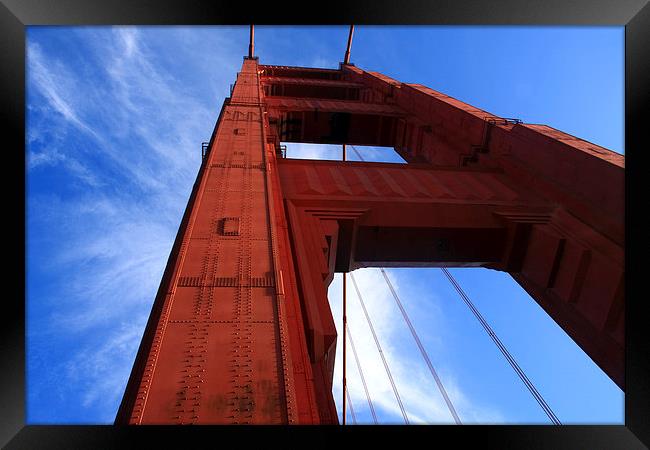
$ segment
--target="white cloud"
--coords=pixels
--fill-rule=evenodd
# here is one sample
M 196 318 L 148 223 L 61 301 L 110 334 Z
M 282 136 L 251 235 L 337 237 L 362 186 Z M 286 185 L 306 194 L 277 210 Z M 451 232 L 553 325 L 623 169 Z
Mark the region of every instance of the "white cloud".
M 33 152 L 28 155 L 28 159 L 27 163 L 28 171 L 42 165 L 55 165 L 65 160 L 65 156 L 56 149 L 49 151 L 46 149 L 39 152 Z
M 27 49 L 27 57 L 29 62 L 27 68 L 28 74 L 33 80 L 33 85 L 37 87 L 46 98 L 52 109 L 59 113 L 68 120 L 76 125 L 81 129 L 87 131 L 93 135 L 94 133 L 77 115 L 74 108 L 66 98 L 66 94 L 62 91 L 70 87 L 70 81 L 73 75 L 59 62 L 50 65 L 51 61 L 46 61 L 40 46 L 35 43 L 29 43 Z
M 118 28 L 117 33 L 123 44 L 123 50 L 126 58 L 132 57 L 134 53 L 139 52 L 137 38 L 138 40 L 138 33 L 136 29 L 129 27 Z
M 109 406 L 100 420 L 107 422 L 113 421 L 126 384 L 142 333 L 144 322 L 136 320 L 131 320 L 113 328 L 105 339 L 95 347 L 81 350 L 66 364 L 66 375 L 69 380 L 79 386 L 83 392 L 81 406 L 88 408 L 97 404 L 105 404 Z

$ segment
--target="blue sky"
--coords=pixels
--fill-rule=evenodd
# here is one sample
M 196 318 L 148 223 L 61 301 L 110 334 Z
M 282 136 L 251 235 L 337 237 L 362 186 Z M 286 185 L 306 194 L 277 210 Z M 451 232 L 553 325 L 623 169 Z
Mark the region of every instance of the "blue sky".
M 200 162 L 201 142 L 209 139 L 221 105 L 248 48 L 248 27 L 27 27 L 26 225 L 27 229 L 27 423 L 111 423 L 114 419 L 158 285 Z M 357 26 L 350 60 L 363 69 L 380 71 L 400 81 L 424 84 L 494 114 L 552 126 L 623 154 L 623 27 L 383 27 Z M 387 270 L 460 416 L 464 423 L 549 423 L 544 414 L 438 269 L 392 269 Z M 461 284 L 563 423 L 623 423 L 623 394 L 507 274 L 481 269 L 451 269 Z M 354 272 L 412 423 L 449 423 L 453 422 L 378 270 L 366 269 Z M 349 28 L 342 27 L 256 27 L 256 51 L 261 63 L 336 68 L 343 57 Z M 384 423 L 400 423 L 402 418 L 350 282 L 348 292 L 348 320 L 379 419 Z M 348 356 L 348 383 L 357 420 L 368 424 L 371 419 L 352 354 Z M 337 150 L 292 145 L 288 153 L 295 157 L 338 158 Z M 330 303 L 339 322 L 341 279 L 338 275 L 330 288 Z M 398 161 L 391 152 L 359 148 L 368 160 Z M 334 393 L 338 405 L 341 398 L 340 367 L 337 363 Z

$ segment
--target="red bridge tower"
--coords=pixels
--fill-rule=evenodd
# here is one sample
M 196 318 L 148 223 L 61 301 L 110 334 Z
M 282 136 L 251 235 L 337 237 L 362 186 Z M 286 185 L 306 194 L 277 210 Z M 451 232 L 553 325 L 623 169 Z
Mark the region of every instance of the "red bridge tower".
M 622 389 L 624 385 L 624 156 L 543 125 L 525 124 L 493 115 L 421 85 L 405 83 L 343 63 L 338 70 L 260 65 L 250 49 L 230 96 L 225 101 L 208 145 L 165 271 L 116 420 L 128 424 L 329 424 L 339 421 L 331 392 L 337 335 L 327 299 L 327 288 L 335 272 L 347 272 L 362 267 L 485 267 L 508 272 Z M 292 160 L 282 158 L 281 141 L 393 147 L 409 164 Z

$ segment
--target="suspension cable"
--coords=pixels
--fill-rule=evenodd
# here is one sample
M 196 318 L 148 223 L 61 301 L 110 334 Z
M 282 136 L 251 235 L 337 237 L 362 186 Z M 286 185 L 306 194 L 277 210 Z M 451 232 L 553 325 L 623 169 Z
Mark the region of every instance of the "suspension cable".
M 452 275 L 446 268 L 442 268 L 442 270 L 458 293 L 488 334 L 492 339 L 496 345 L 531 393 L 540 406 L 555 425 L 561 425 L 561 423 L 548 404 L 530 381 L 526 375 L 488 324 Z
M 346 386 L 345 392 L 345 396 L 346 395 L 350 411 L 350 412 L 352 416 L 353 424 L 357 424 L 356 418 L 354 410 L 349 393 L 349 388 L 348 390 Z
M 373 418 L 374 424 L 378 423 L 376 414 L 374 408 L 365 379 L 363 372 L 353 340 L 348 327 L 346 327 L 347 336 L 353 353 L 360 376 L 365 392 L 366 396 Z
M 404 319 L 407 324 L 416 343 L 424 359 L 427 364 L 432 375 L 453 417 L 456 424 L 462 424 L 460 419 L 443 385 L 436 371 L 431 362 L 426 350 L 422 344 L 416 331 L 410 320 L 410 319 L 384 269 L 380 267 L 380 270 L 397 304 L 401 312 Z
M 451 274 L 446 268 L 442 268 L 442 270 L 461 297 L 479 321 L 485 330 L 492 339 L 541 407 L 554 424 L 560 425 L 561 423 L 550 407 L 523 371 L 491 328 Z M 454 408 L 445 391 L 426 353 L 421 345 L 421 343 L 404 310 L 383 268 L 381 270 L 400 309 L 425 359 L 457 424 L 460 424 L 460 420 L 457 415 Z M 351 145 L 351 147 L 361 161 L 366 161 L 355 147 Z
M 399 395 L 394 381 L 387 362 L 384 355 L 370 318 L 367 311 L 355 279 L 352 273 L 350 273 L 351 278 L 359 299 L 365 316 L 369 325 L 376 345 L 380 355 L 391 384 L 393 390 L 397 400 L 406 424 L 409 424 L 409 421 L 406 412 Z

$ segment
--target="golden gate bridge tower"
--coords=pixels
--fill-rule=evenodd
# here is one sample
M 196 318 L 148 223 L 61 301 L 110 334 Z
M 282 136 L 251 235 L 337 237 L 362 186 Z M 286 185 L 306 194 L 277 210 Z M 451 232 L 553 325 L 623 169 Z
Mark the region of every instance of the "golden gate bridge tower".
M 337 334 L 326 291 L 336 272 L 346 273 L 362 267 L 485 267 L 509 273 L 622 390 L 624 383 L 624 156 L 549 127 L 498 117 L 425 86 L 400 82 L 380 73 L 366 71 L 349 63 L 352 27 L 344 60 L 338 69 L 262 65 L 254 55 L 252 26 L 250 46 L 229 97 L 224 101 L 209 143 L 205 143 L 202 163 L 166 267 L 116 419 L 117 424 L 334 424 L 339 422 L 332 391 Z M 409 164 L 285 159 L 281 142 L 337 144 L 375 146 L 392 147 Z

